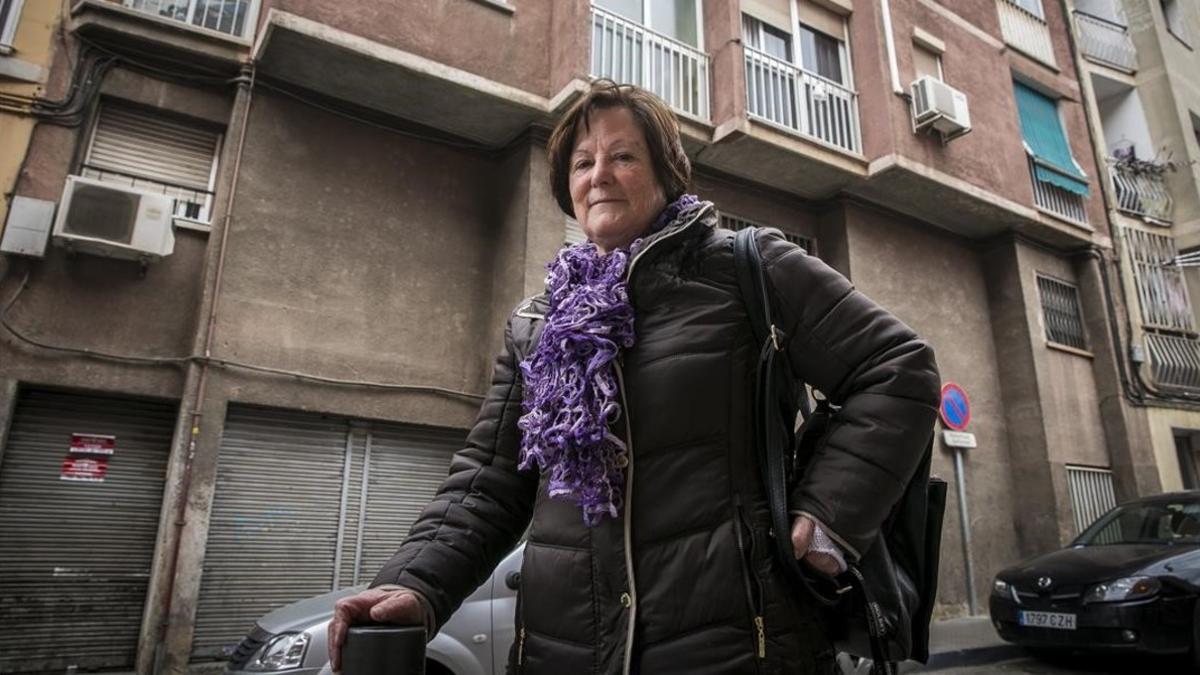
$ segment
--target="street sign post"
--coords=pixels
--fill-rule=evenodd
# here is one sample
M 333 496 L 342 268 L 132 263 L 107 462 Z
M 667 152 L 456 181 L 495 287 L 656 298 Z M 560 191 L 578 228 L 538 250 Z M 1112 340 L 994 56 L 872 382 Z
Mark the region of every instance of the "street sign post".
M 971 534 L 965 484 L 964 456 L 966 449 L 975 447 L 975 436 L 965 430 L 971 419 L 971 410 L 968 396 L 962 387 L 952 382 L 943 384 L 939 413 L 942 422 L 949 430 L 944 431 L 943 439 L 946 445 L 953 449 L 955 464 L 955 474 L 957 488 L 969 611 L 973 615 L 977 613 L 973 566 L 971 556 Z

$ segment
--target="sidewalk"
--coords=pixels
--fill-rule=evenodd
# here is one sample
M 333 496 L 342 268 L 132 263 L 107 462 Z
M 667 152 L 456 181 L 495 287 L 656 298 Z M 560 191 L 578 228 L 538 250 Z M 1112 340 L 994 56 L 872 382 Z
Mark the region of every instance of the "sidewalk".
M 1004 641 L 997 635 L 988 616 L 976 616 L 932 622 L 931 627 L 929 664 L 923 666 L 914 662 L 902 663 L 901 672 L 907 673 L 930 672 L 981 664 L 992 663 L 1021 657 L 1026 653 L 1019 647 Z

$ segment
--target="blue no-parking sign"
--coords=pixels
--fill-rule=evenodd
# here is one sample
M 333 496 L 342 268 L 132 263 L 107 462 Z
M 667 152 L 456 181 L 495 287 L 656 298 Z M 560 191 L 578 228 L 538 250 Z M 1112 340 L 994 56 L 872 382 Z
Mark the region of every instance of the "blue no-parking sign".
M 941 395 L 941 403 L 939 411 L 941 419 L 944 425 L 952 430 L 959 431 L 965 429 L 971 418 L 970 404 L 965 389 L 954 383 L 948 382 L 943 385 Z

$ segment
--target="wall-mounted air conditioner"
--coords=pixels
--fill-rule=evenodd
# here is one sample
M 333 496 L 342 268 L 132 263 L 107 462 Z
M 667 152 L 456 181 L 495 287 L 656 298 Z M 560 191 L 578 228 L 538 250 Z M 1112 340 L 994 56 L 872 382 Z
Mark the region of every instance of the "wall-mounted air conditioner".
M 145 261 L 157 260 L 172 253 L 174 245 L 173 220 L 173 198 L 164 195 L 81 176 L 68 176 L 52 233 L 55 243 L 68 249 L 108 257 Z
M 970 115 L 966 95 L 934 77 L 924 76 L 912 83 L 912 108 L 914 132 L 929 128 L 936 130 L 947 141 L 971 131 Z

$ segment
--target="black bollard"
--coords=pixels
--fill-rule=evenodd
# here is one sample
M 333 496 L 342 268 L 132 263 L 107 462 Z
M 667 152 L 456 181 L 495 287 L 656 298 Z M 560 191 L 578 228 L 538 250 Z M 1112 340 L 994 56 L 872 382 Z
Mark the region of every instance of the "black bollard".
M 425 630 L 422 626 L 370 625 L 350 626 L 342 651 L 342 675 L 425 675 Z

